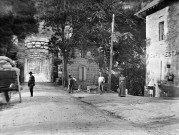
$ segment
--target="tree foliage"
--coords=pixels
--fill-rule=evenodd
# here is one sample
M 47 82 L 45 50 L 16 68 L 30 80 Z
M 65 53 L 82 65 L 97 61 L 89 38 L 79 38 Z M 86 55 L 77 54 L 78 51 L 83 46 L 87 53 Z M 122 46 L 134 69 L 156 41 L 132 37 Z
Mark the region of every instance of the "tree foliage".
M 111 30 L 112 14 L 116 15 L 115 16 L 115 30 L 113 38 L 114 42 L 113 61 L 113 69 L 121 70 L 127 78 L 127 87 L 132 94 L 137 93 L 142 93 L 143 88 L 145 80 L 145 63 L 144 59 L 145 51 L 145 22 L 141 19 L 134 16 L 136 9 L 140 7 L 141 1 L 134 8 L 128 9 L 124 8 L 124 2 L 119 0 L 93 0 L 93 2 L 89 5 L 87 9 L 91 13 L 88 18 L 90 19 L 90 23 L 88 29 L 90 30 L 90 34 L 88 34 L 87 39 L 92 42 L 98 47 L 98 51 L 94 51 L 93 54 L 100 66 L 101 70 L 108 74 L 111 41 Z M 117 89 L 118 81 L 112 81 L 113 83 L 114 89 Z
M 60 51 L 63 57 L 64 65 L 64 77 L 67 78 L 67 68 L 66 66 L 73 53 L 74 46 L 84 50 L 87 48 L 92 46 L 98 48 L 92 52 L 96 62 L 99 63 L 101 70 L 108 73 L 110 51 L 111 33 L 111 28 L 112 14 L 115 14 L 115 23 L 114 44 L 113 65 L 113 69 L 122 69 L 121 73 L 122 72 L 126 74 L 127 80 L 127 87 L 134 95 L 135 91 L 139 91 L 143 89 L 144 82 L 145 78 L 145 66 L 144 62 L 145 44 L 145 22 L 141 19 L 134 16 L 137 8 L 140 8 L 141 1 L 138 1 L 138 5 L 135 4 L 135 8 L 130 9 L 124 8 L 125 2 L 126 1 L 120 0 L 61 0 L 50 0 L 45 2 L 44 7 L 44 11 L 41 15 L 41 19 L 45 22 L 45 26 L 52 28 L 53 33 L 50 41 L 52 50 Z M 71 31 L 72 34 L 70 38 L 66 38 L 67 31 Z
M 34 16 L 36 12 L 35 6 L 32 0 L 1 0 L 0 3 L 0 50 L 0 55 L 6 55 L 14 59 L 16 55 L 17 49 L 17 48 L 14 44 L 13 39 L 14 35 L 18 40 L 22 40 L 23 39 L 28 35 L 35 32 L 38 32 L 38 25 L 37 21 L 34 17 Z
M 83 40 L 78 40 L 76 35 L 78 35 L 79 31 L 83 26 L 86 19 L 85 12 L 83 7 L 84 7 L 85 0 L 75 0 L 77 1 L 71 0 L 51 0 L 44 2 L 43 11 L 43 12 L 40 16 L 41 20 L 44 21 L 44 25 L 45 27 L 49 27 L 53 30 L 49 44 L 49 46 L 52 50 L 53 51 L 60 51 L 61 54 L 63 58 L 63 66 L 64 80 L 67 80 L 67 65 L 69 61 L 69 59 L 74 55 L 73 51 L 74 46 L 78 46 L 82 44 L 79 43 Z

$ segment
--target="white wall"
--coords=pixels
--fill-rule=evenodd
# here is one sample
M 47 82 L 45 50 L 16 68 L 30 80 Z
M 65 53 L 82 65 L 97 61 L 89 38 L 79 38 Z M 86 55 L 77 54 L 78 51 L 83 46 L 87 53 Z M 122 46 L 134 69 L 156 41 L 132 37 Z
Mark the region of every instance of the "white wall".
M 159 41 L 159 22 L 165 21 L 164 22 L 164 26 L 165 40 L 167 35 L 168 29 L 168 11 L 169 7 L 167 7 L 163 9 L 150 15 L 146 17 L 146 37 L 148 41 L 148 44 L 146 48 L 146 60 L 147 64 L 146 83 L 147 86 L 149 82 L 152 78 L 157 86 L 157 81 L 159 80 L 163 80 L 166 74 L 167 70 L 166 65 L 170 60 L 165 57 L 167 47 L 167 43 L 166 40 Z M 159 95 L 160 92 L 158 88 L 157 91 L 156 96 L 160 96 Z

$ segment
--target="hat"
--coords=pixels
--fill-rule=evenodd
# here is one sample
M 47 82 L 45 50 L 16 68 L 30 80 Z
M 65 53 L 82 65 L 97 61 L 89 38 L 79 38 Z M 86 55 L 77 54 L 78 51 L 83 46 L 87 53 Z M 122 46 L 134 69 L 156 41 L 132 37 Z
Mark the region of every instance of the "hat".
M 32 72 L 29 72 L 29 74 L 32 74 Z

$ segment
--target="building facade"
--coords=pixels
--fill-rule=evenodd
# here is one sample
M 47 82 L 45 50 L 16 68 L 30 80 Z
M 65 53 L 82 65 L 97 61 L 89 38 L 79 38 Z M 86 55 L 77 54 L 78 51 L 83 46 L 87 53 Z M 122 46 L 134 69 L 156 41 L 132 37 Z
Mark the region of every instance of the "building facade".
M 171 1 L 163 0 L 154 0 L 137 13 L 135 14 L 141 17 L 145 17 L 146 21 L 146 76 L 146 86 L 150 85 L 151 80 L 152 81 L 154 85 L 155 89 L 154 96 L 158 97 L 164 95 L 162 94 L 166 94 L 166 96 L 179 96 L 179 29 L 178 31 L 179 25 L 179 1 L 175 0 Z M 173 80 L 169 82 L 168 78 L 170 73 L 171 74 L 172 74 L 174 78 Z M 148 95 L 148 91 L 146 90 L 144 95 Z
M 75 49 L 75 58 L 70 61 L 73 63 L 69 64 L 68 65 L 68 75 L 73 75 L 71 76 L 77 79 L 76 86 L 76 90 L 79 86 L 80 85 L 82 87 L 80 88 L 85 90 L 87 87 L 88 86 L 93 85 L 97 85 L 97 81 L 99 76 L 99 66 L 96 62 L 95 63 L 91 54 L 91 52 L 93 49 L 88 48 L 88 50 L 84 51 L 78 50 L 80 49 Z

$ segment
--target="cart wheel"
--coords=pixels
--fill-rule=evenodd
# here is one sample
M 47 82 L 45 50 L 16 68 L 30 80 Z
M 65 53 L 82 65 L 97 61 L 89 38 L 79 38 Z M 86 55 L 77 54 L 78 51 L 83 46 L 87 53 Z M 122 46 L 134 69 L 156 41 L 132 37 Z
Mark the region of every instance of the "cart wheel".
M 8 102 L 9 102 L 11 98 L 11 92 L 6 91 L 5 93 L 4 91 L 5 98 L 7 103 Z

